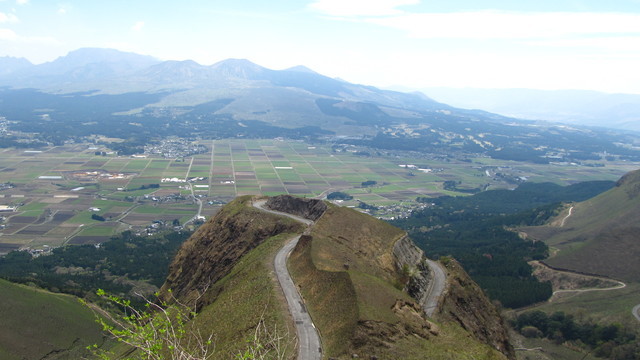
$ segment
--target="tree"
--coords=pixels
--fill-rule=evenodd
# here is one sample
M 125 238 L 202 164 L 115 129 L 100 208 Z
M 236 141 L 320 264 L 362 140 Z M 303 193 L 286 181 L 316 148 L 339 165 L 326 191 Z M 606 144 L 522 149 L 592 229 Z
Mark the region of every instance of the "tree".
M 97 214 L 92 214 L 91 219 L 98 221 L 105 221 L 106 219 L 104 217 Z

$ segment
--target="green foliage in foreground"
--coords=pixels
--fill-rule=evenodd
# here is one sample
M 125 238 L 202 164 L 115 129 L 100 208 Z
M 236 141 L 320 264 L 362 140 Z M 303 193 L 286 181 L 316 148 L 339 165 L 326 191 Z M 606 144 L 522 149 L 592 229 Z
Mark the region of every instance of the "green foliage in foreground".
M 97 247 L 93 245 L 69 246 L 54 249 L 51 255 L 35 257 L 24 251 L 14 251 L 0 259 L 0 277 L 19 283 L 32 283 L 55 292 L 63 292 L 82 297 L 93 294 L 99 287 L 113 293 L 127 293 L 133 286 L 129 283 L 120 279 L 144 281 L 159 287 L 163 284 L 167 274 L 169 264 L 178 248 L 191 234 L 187 232 L 170 232 L 151 237 L 136 236 L 128 230 Z
M 545 337 L 559 344 L 568 341 L 573 341 L 579 344 L 583 344 L 591 348 L 596 356 L 603 357 L 614 360 L 631 360 L 640 358 L 640 344 L 635 333 L 617 324 L 602 325 L 589 322 L 581 323 L 576 321 L 572 315 L 568 315 L 563 312 L 556 312 L 550 315 L 540 311 L 533 311 L 520 314 L 512 325 L 523 335 L 527 337 Z
M 513 308 L 525 306 L 548 299 L 552 293 L 551 284 L 541 283 L 532 275 L 532 268 L 526 261 L 545 259 L 548 254 L 547 246 L 541 242 L 534 242 L 519 238 L 517 233 L 508 229 L 519 226 L 540 225 L 556 214 L 561 201 L 583 201 L 611 188 L 614 183 L 607 181 L 591 181 L 563 187 L 552 183 L 524 183 L 514 190 L 492 190 L 465 197 L 444 197 L 433 199 L 418 199 L 434 205 L 414 213 L 410 217 L 391 222 L 395 225 L 408 231 L 413 240 L 424 250 L 427 256 L 435 258 L 450 255 L 457 259 L 469 274 L 487 293 L 491 298 L 499 300 L 504 306 Z
M 171 305 L 164 303 L 157 304 L 146 300 L 144 311 L 135 309 L 129 300 L 106 294 L 104 290 L 100 289 L 96 292 L 98 296 L 121 308 L 124 314 L 120 316 L 110 316 L 106 319 L 96 314 L 96 320 L 106 332 L 118 341 L 127 345 L 135 350 L 129 359 L 139 359 L 158 360 L 167 359 L 204 360 L 212 357 L 212 342 L 213 334 L 205 337 L 196 329 L 187 325 L 188 321 L 196 316 L 195 312 L 185 305 L 177 302 Z M 120 357 L 115 354 L 93 345 L 89 347 L 100 358 L 106 360 Z

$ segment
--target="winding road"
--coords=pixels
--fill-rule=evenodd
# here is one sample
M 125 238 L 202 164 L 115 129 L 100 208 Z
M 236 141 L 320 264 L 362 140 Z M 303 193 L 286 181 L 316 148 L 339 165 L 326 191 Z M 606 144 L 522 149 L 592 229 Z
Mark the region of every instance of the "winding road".
M 290 254 L 297 244 L 300 234 L 287 242 L 278 252 L 275 257 L 274 264 L 276 275 L 288 304 L 289 311 L 294 321 L 298 340 L 298 360 L 314 360 L 322 358 L 322 348 L 319 334 L 310 316 L 307 311 L 301 296 L 290 275 L 287 268 L 286 261 Z M 309 226 L 314 223 L 310 220 L 306 219 L 290 214 L 276 211 L 264 208 L 266 201 L 254 201 L 253 206 L 263 211 L 279 215 L 288 217 L 301 222 Z
M 427 259 L 425 259 L 431 271 L 433 281 L 430 282 L 428 292 L 427 299 L 425 302 L 424 309 L 427 316 L 431 317 L 437 308 L 440 297 L 445 289 L 446 281 L 446 274 L 443 268 L 438 262 Z

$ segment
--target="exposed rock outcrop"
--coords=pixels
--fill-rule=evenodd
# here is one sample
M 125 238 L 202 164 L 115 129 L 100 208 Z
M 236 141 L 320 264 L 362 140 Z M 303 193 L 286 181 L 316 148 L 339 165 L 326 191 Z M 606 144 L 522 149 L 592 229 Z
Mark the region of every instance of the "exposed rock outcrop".
M 444 294 L 440 313 L 443 317 L 457 322 L 476 339 L 492 346 L 510 359 L 515 359 L 515 351 L 510 343 L 506 325 L 496 308 L 483 293 L 482 289 L 471 279 L 458 262 L 449 258 L 445 263 L 448 284 Z
M 393 250 L 393 254 L 396 260 L 396 266 L 401 273 L 408 277 L 404 290 L 419 303 L 422 308 L 426 311 L 426 305 L 431 275 L 431 271 L 424 261 L 424 252 L 416 246 L 409 237 L 405 236 L 394 244 Z
M 314 221 L 318 220 L 327 209 L 326 203 L 321 200 L 295 197 L 290 195 L 278 195 L 280 196 L 270 197 L 265 206 L 270 209 L 291 214 Z

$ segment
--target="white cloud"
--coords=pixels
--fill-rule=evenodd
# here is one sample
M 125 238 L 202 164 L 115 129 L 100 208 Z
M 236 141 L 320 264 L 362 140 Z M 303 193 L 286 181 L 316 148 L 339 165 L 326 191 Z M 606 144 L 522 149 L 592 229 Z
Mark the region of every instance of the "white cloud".
M 28 1 L 30 0 L 16 0 L 16 3 L 19 5 L 24 5 L 30 2 Z
M 65 15 L 66 14 L 71 10 L 73 9 L 73 6 L 71 4 L 67 3 L 59 3 L 57 6 L 57 13 L 61 15 Z
M 363 21 L 406 31 L 413 38 L 455 38 L 478 39 L 517 39 L 556 38 L 568 36 L 604 34 L 640 34 L 640 14 L 614 13 L 602 13 L 538 12 L 534 13 L 491 11 L 479 11 L 475 12 L 437 13 L 424 13 L 404 14 L 380 18 L 368 18 Z
M 13 31 L 9 29 L 0 29 L 0 40 L 9 40 L 13 41 L 13 40 L 17 39 L 17 34 Z
M 0 23 L 15 23 L 19 22 L 19 20 L 15 14 L 10 13 L 6 13 L 0 12 Z
M 317 0 L 310 4 L 309 8 L 320 12 L 327 15 L 339 17 L 370 16 L 386 16 L 402 14 L 404 12 L 396 8 L 401 6 L 418 4 L 420 0 Z
M 138 21 L 132 26 L 132 30 L 137 31 L 141 31 L 145 24 L 143 21 Z
M 621 53 L 640 53 L 640 36 L 607 36 L 603 37 L 592 37 L 582 38 L 560 39 L 550 39 L 527 41 L 523 43 L 532 46 L 560 48 L 578 48 L 590 50 L 595 49 L 602 51 Z
M 60 42 L 54 38 L 50 37 L 41 37 L 23 36 L 19 35 L 15 32 L 13 30 L 9 29 L 0 28 L 0 40 L 23 43 L 39 44 L 43 44 L 56 45 Z

